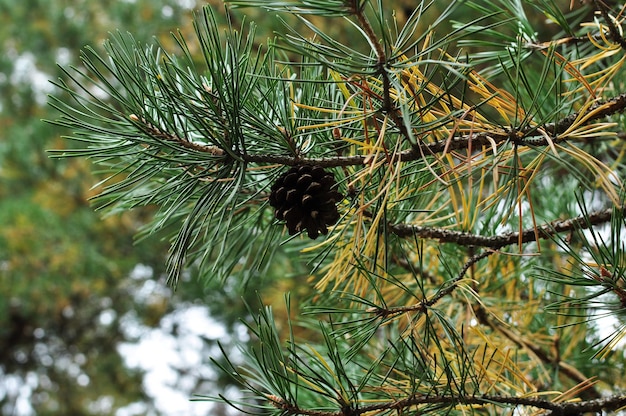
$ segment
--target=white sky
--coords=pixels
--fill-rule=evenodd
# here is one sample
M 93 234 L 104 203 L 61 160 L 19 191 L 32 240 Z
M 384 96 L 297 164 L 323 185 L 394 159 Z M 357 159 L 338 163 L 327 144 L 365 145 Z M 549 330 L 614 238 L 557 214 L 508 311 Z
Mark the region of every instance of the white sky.
M 131 330 L 139 330 L 143 332 L 137 344 L 123 343 L 118 348 L 129 368 L 139 368 L 145 371 L 144 388 L 147 394 L 152 397 L 157 408 L 166 415 L 188 415 L 192 416 L 209 415 L 212 405 L 208 402 L 191 402 L 188 392 L 194 386 L 176 386 L 177 380 L 185 385 L 185 379 L 179 379 L 178 374 L 173 368 L 191 369 L 190 380 L 200 375 L 206 378 L 215 376 L 206 365 L 209 358 L 202 355 L 202 336 L 214 339 L 229 339 L 228 335 L 223 327 L 209 316 L 207 308 L 198 305 L 176 311 L 165 317 L 159 328 L 149 329 L 131 328 Z M 116 411 L 115 416 L 127 416 L 144 414 L 145 410 L 140 404 Z M 171 336 L 169 329 L 174 325 L 178 325 L 178 337 Z
M 133 313 L 125 316 L 123 322 L 124 331 L 131 337 L 136 337 L 139 341 L 135 343 L 120 343 L 118 350 L 129 368 L 145 370 L 144 383 L 144 391 L 152 398 L 155 405 L 163 414 L 175 416 L 182 415 L 197 416 L 210 415 L 212 406 L 211 402 L 190 402 L 191 394 L 215 394 L 216 392 L 194 391 L 195 382 L 198 378 L 207 379 L 215 379 L 217 375 L 208 365 L 209 359 L 203 346 L 202 337 L 227 343 L 233 338 L 220 323 L 210 317 L 208 308 L 203 305 L 182 305 L 173 312 L 164 317 L 157 328 L 145 327 Z M 130 274 L 130 279 L 143 281 L 142 287 L 133 294 L 138 303 L 148 302 L 151 296 L 167 296 L 169 289 L 154 279 L 152 268 L 138 264 Z M 115 416 L 144 415 L 146 410 L 141 403 L 116 410 Z M 174 368 L 188 370 L 188 376 L 181 378 Z M 176 326 L 176 336 L 171 334 Z

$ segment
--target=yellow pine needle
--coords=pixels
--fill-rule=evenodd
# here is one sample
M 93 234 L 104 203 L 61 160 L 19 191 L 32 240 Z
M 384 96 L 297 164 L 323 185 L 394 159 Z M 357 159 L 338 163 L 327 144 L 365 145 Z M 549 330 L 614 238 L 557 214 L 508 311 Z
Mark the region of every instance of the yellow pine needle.
M 557 403 L 562 402 L 576 402 L 581 400 L 577 397 L 582 392 L 594 385 L 597 384 L 598 381 L 595 376 L 582 382 L 562 393 L 552 400 Z
M 626 57 L 623 57 L 609 66 L 592 73 L 584 75 L 584 82 L 577 76 L 570 80 L 566 80 L 566 82 L 579 81 L 589 91 L 597 92 L 601 90 L 606 86 L 610 84 L 614 77 L 623 66 L 626 61 Z M 606 59 L 623 52 L 620 46 L 615 44 L 608 48 L 604 48 L 598 53 L 592 56 L 583 59 L 572 61 L 572 65 L 579 66 L 583 70 L 594 64 L 603 63 Z M 576 93 L 580 92 L 581 88 L 577 88 L 570 93 Z M 595 98 L 595 93 L 591 96 Z
M 513 96 L 506 91 L 496 87 L 477 73 L 473 72 L 467 77 L 472 81 L 469 86 L 472 91 L 476 93 L 484 99 L 488 105 L 498 112 L 503 119 L 510 125 L 514 125 L 516 119 L 525 119 L 525 114 L 523 110 L 517 103 Z
M 621 180 L 611 172 L 608 166 L 590 154 L 582 150 L 571 143 L 567 143 L 567 147 L 561 145 L 557 145 L 557 148 L 571 156 L 583 165 L 587 170 L 595 175 L 597 184 L 613 202 L 617 207 L 622 203 L 618 195 L 623 187 Z
M 473 228 L 480 212 L 478 209 L 472 209 L 481 206 L 483 202 L 485 181 L 487 176 L 486 174 L 480 175 L 477 192 L 473 185 L 472 166 L 475 159 L 481 157 L 482 152 L 472 156 L 470 146 L 466 160 L 455 167 L 453 167 L 450 172 L 455 172 L 455 179 L 454 181 L 457 185 L 458 193 L 462 209 L 459 209 L 456 203 L 455 191 L 450 186 L 450 196 L 453 203 L 457 217 L 457 223 L 460 228 L 467 231 Z M 467 176 L 467 186 L 461 179 L 466 172 Z M 486 169 L 482 170 L 486 173 Z
M 610 128 L 617 126 L 617 123 L 597 123 L 592 125 L 582 126 L 577 130 L 571 132 L 568 136 L 568 138 L 575 139 L 597 139 L 601 137 L 609 137 L 618 135 L 616 132 L 607 130 Z
M 622 326 L 611 338 L 608 343 L 607 342 L 599 352 L 594 355 L 603 360 L 607 358 L 609 355 L 617 350 L 623 349 L 621 344 L 623 340 L 626 335 L 626 326 Z
M 477 366 L 478 374 L 484 378 L 487 385 L 484 389 L 485 395 L 490 394 L 491 391 L 495 389 L 501 392 L 505 386 L 512 387 L 510 382 L 504 373 L 509 371 L 506 364 L 509 360 L 510 349 L 506 349 L 504 355 L 502 362 L 491 361 L 498 365 L 496 369 L 485 367 L 480 361 L 476 361 L 475 364 Z M 487 337 L 482 333 L 481 334 L 486 341 Z
M 445 223 L 449 220 L 455 217 L 455 213 L 453 212 L 446 214 L 445 213 L 449 204 L 449 201 L 445 201 L 443 205 L 429 211 L 426 217 L 425 217 L 415 225 L 425 225 L 423 226 L 433 225 L 437 226 L 438 224 Z M 448 225 L 442 228 L 451 228 L 455 225 Z
M 474 201 L 474 205 L 475 209 L 474 209 L 468 229 L 473 229 L 475 226 L 479 218 L 480 210 L 479 208 L 483 205 L 483 199 L 485 195 L 485 185 L 488 177 L 487 173 L 487 169 L 483 168 L 483 172 L 480 176 L 478 188 L 475 194 L 476 196 Z
M 372 218 L 368 218 L 370 224 L 365 228 L 363 212 L 375 201 L 379 201 L 384 207 L 390 203 L 390 191 L 398 179 L 400 171 L 400 162 L 397 160 L 398 166 L 390 165 L 385 170 L 381 185 L 377 193 L 370 201 L 366 202 L 362 196 L 360 207 L 356 215 L 352 239 L 342 250 L 338 250 L 336 256 L 329 269 L 325 271 L 324 275 L 321 280 L 317 283 L 316 287 L 322 289 L 333 283 L 333 290 L 337 290 L 348 277 L 354 293 L 365 295 L 370 290 L 369 283 L 353 265 L 353 256 L 368 259 L 373 262 L 380 262 L 382 259 L 376 257 L 376 248 L 380 241 L 377 229 L 384 216 L 384 209 L 380 209 Z M 367 182 L 375 170 L 383 166 L 386 162 L 384 157 L 379 157 L 378 151 L 374 156 L 374 162 L 368 167 L 355 176 L 352 184 L 359 182 Z M 384 134 L 380 134 L 376 147 L 382 147 L 379 141 L 384 138 Z M 381 250 L 379 256 L 383 254 Z
M 338 114 L 342 113 L 343 114 L 355 114 L 362 115 L 362 109 L 350 110 L 345 110 L 343 111 L 332 108 L 327 108 L 323 107 L 313 106 L 301 103 L 295 103 L 294 105 L 299 108 L 305 109 L 311 111 L 316 111 L 321 113 Z M 329 125 L 338 125 L 339 122 L 344 122 L 347 120 L 338 120 L 327 123 Z M 358 120 L 360 117 L 354 117 L 356 118 L 348 119 L 348 121 Z M 300 128 L 306 129 L 311 127 L 309 126 L 301 126 Z M 325 125 L 325 123 L 321 125 Z
M 346 86 L 346 83 L 342 77 L 341 74 L 333 70 L 329 70 L 329 74 L 335 83 L 335 84 L 339 89 L 344 96 L 344 98 L 349 105 L 353 108 L 358 108 L 357 104 L 353 101 L 353 95 L 351 94 Z
M 359 147 L 361 148 L 363 153 L 366 154 L 379 153 L 385 150 L 384 149 L 384 148 L 379 147 L 365 142 L 344 137 L 342 137 L 341 140 Z
M 560 158 L 553 141 L 552 139 L 547 133 L 544 129 L 540 128 L 536 130 L 546 139 L 546 140 L 549 146 L 549 147 L 553 154 L 557 159 Z
M 511 354 L 515 351 L 504 345 L 494 345 L 494 339 L 491 335 L 487 335 L 476 326 L 472 326 L 470 331 L 478 337 L 477 342 L 481 340 L 488 348 L 485 355 L 494 355 L 489 366 L 484 366 L 480 361 L 476 360 L 475 363 L 480 369 L 479 374 L 489 378 L 488 382 L 487 391 L 495 389 L 500 393 L 509 390 L 518 391 L 522 396 L 533 395 L 536 389 L 532 382 L 525 376 L 527 372 L 520 368 L 512 359 Z M 496 366 L 495 370 L 490 366 Z M 502 374 L 507 371 L 509 374 Z M 526 392 L 530 388 L 530 393 Z
M 568 128 L 563 132 L 558 135 L 562 138 L 570 137 L 571 134 L 582 126 L 588 121 L 599 113 L 605 110 L 608 103 L 595 109 L 591 110 L 590 109 L 594 103 L 592 100 L 588 100 L 578 112 L 576 118 Z
M 585 77 L 576 67 L 575 63 L 569 60 L 557 52 L 558 51 L 553 50 L 552 53 L 553 54 L 555 63 L 560 66 L 563 66 L 566 72 L 572 76 L 572 80 L 578 81 L 582 86 L 582 88 L 586 89 L 594 99 L 596 97 L 595 93 L 591 85 L 587 81 Z M 547 51 L 542 53 L 547 56 Z M 564 95 L 569 95 L 569 93 Z

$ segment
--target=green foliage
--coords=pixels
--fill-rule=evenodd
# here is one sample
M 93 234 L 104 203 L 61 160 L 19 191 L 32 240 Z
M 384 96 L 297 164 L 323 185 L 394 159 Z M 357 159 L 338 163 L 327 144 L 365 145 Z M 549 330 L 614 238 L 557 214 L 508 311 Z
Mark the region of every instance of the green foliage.
M 254 6 L 290 13 L 313 37 L 291 26 L 262 50 L 254 40 L 256 26 L 220 29 L 212 7 L 195 16 L 195 42 L 176 34 L 174 51 L 162 43 L 143 44 L 128 34 L 113 34 L 102 54 L 87 48 L 82 56 L 83 69 L 68 69 L 56 84 L 66 95 L 51 102 L 62 114 L 53 122 L 71 130 L 75 148 L 55 151 L 55 157 L 89 157 L 110 174 L 96 200 L 112 213 L 155 204 L 159 210 L 141 234 L 169 233 L 171 244 L 168 272 L 173 283 L 178 283 L 184 269 L 195 266 L 207 287 L 277 273 L 284 252 L 310 266 L 300 277 L 308 280 L 295 305 L 287 302 L 286 319 L 277 319 L 270 306 L 250 311 L 249 330 L 257 342 L 246 349 L 244 365 L 222 360 L 221 367 L 246 389 L 248 396 L 236 402 L 217 396 L 244 412 L 283 415 L 439 414 L 500 413 L 505 409 L 542 410 L 560 414 L 611 411 L 624 406 L 621 343 L 625 330 L 621 320 L 625 303 L 623 257 L 624 198 L 623 81 L 626 41 L 621 34 L 622 12 L 595 1 L 595 19 L 589 21 L 590 7 L 567 11 L 554 1 L 496 2 L 479 0 L 452 2 L 443 9 L 423 0 L 399 23 L 381 1 L 317 1 L 299 2 L 230 2 L 236 6 Z M 322 241 L 312 242 L 303 235 L 288 237 L 268 203 L 274 181 L 288 166 L 319 165 L 334 175 L 344 199 L 337 204 L 341 217 Z M 321 18 L 344 22 L 352 36 L 346 41 L 319 24 Z M 621 325 L 606 336 L 595 320 L 603 314 Z M 539 32 L 534 15 L 553 21 L 554 29 Z M 298 204 L 298 179 L 294 177 L 290 203 Z M 205 60 L 193 59 L 192 50 L 199 50 Z

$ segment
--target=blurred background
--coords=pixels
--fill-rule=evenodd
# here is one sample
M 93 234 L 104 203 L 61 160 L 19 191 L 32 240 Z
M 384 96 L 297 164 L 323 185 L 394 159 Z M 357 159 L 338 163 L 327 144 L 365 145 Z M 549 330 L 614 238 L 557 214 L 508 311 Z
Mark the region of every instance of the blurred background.
M 0 413 L 4 415 L 137 415 L 151 414 L 182 415 L 226 414 L 211 404 L 189 402 L 192 393 L 215 394 L 228 389 L 228 380 L 222 380 L 209 364 L 209 356 L 219 356 L 216 344 L 217 338 L 227 346 L 248 336 L 238 318 L 245 318 L 240 299 L 244 291 L 224 291 L 218 282 L 205 288 L 191 273 L 175 294 L 166 286 L 163 271 L 168 244 L 158 237 L 137 244 L 133 237 L 150 213 L 150 209 L 103 218 L 102 212 L 95 212 L 88 199 L 98 192 L 91 187 L 100 179 L 87 159 L 52 160 L 45 150 L 73 146 L 61 136 L 71 133 L 41 121 L 59 116 L 47 103 L 47 94 L 62 94 L 48 81 L 63 76 L 59 66 L 80 66 L 79 50 L 89 44 L 98 50 L 111 31 L 130 31 L 140 42 L 152 42 L 154 36 L 167 45 L 173 44 L 170 33 L 179 29 L 192 41 L 192 10 L 201 6 L 193 0 L 0 0 L 0 263 Z M 254 303 L 254 281 L 249 288 Z M 224 10 L 218 0 L 216 9 Z
M 259 291 L 268 303 L 282 303 L 282 294 L 288 290 L 296 294 L 306 284 L 304 268 L 286 257 L 274 276 L 251 277 L 245 289 L 237 282 L 214 282 L 197 279 L 192 269 L 175 293 L 165 284 L 164 269 L 168 243 L 158 236 L 139 242 L 135 241 L 135 234 L 150 217 L 150 208 L 105 217 L 88 202 L 99 190 L 92 187 L 101 179 L 87 159 L 49 159 L 46 150 L 71 147 L 73 143 L 61 137 L 71 133 L 43 121 L 59 117 L 47 103 L 48 94 L 63 96 L 49 81 L 64 76 L 59 67 L 81 66 L 79 50 L 89 44 L 98 50 L 111 31 L 131 32 L 139 42 L 151 42 L 156 37 L 166 48 L 175 46 L 170 33 L 179 29 L 193 47 L 192 11 L 207 3 L 224 12 L 222 1 L 161 0 L 0 0 L 0 269 L 0 414 L 8 415 L 227 415 L 227 409 L 205 402 L 190 402 L 193 394 L 215 395 L 226 392 L 236 396 L 236 389 L 211 365 L 209 357 L 221 360 L 217 339 L 237 357 L 235 344 L 248 341 L 248 334 L 242 322 L 248 319 L 242 298 L 255 310 Z M 260 24 L 260 40 L 270 36 L 279 23 L 257 11 L 245 11 Z M 400 14 L 410 13 L 412 0 L 392 2 Z M 241 15 L 230 13 L 235 27 L 241 25 Z

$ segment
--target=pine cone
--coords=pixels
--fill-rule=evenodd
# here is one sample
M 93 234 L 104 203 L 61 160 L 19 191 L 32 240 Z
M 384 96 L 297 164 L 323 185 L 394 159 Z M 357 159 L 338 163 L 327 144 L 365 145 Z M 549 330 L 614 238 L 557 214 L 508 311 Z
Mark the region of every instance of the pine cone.
M 321 166 L 301 165 L 291 168 L 280 176 L 272 186 L 269 201 L 270 205 L 275 208 L 275 217 L 279 220 L 285 220 L 290 236 L 306 229 L 310 239 L 316 239 L 320 233 L 324 235 L 328 234 L 328 226 L 336 224 L 340 217 L 336 205 L 344 196 L 333 188 L 336 184 L 333 174 L 326 171 Z

